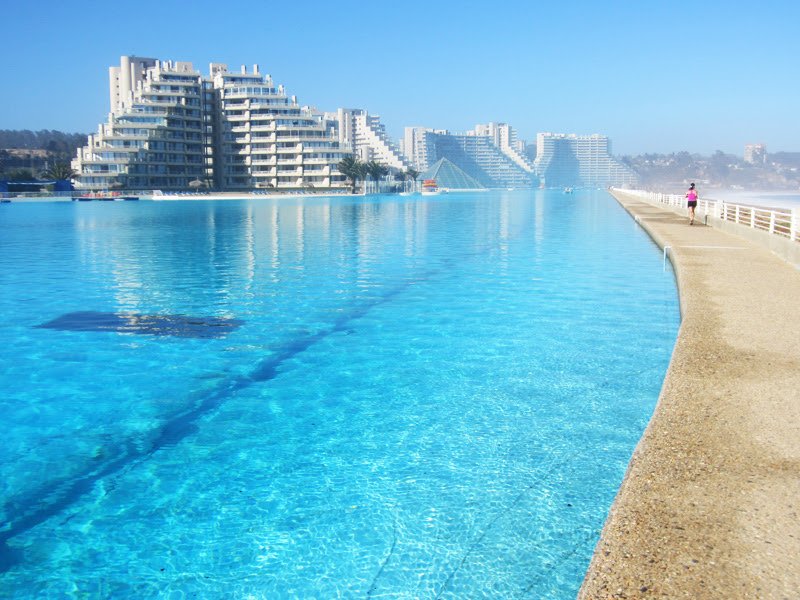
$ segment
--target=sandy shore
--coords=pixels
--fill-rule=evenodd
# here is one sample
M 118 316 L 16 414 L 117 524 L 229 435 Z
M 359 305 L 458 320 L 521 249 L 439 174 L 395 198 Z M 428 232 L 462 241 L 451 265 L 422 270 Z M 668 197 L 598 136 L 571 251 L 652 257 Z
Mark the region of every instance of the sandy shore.
M 615 197 L 642 224 L 660 246 L 669 245 L 678 280 L 683 321 L 656 411 L 635 453 L 602 534 L 578 598 L 582 599 L 619 598 L 768 599 L 800 598 L 800 272 L 765 249 L 743 239 L 702 225 L 688 226 L 687 219 L 617 191 Z

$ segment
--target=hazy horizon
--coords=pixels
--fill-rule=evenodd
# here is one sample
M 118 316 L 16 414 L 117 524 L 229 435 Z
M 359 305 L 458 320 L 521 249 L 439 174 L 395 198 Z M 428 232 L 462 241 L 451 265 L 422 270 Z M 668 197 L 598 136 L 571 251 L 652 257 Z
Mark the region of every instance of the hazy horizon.
M 588 2 L 539 6 L 521 2 L 502 2 L 487 6 L 448 7 L 411 0 L 399 8 L 344 1 L 333 5 L 311 1 L 300 6 L 255 4 L 232 10 L 201 0 L 186 11 L 177 5 L 142 0 L 130 14 L 116 15 L 87 2 L 64 4 L 49 0 L 6 7 L 5 47 L 0 63 L 12 86 L 0 98 L 0 129 L 48 129 L 92 133 L 108 114 L 108 66 L 117 65 L 122 54 L 192 62 L 205 75 L 210 62 L 225 62 L 232 68 L 256 63 L 301 102 L 330 112 L 340 107 L 363 108 L 380 116 L 392 138 L 399 139 L 405 126 L 424 126 L 461 132 L 490 121 L 510 123 L 529 144 L 539 131 L 609 135 L 614 155 L 685 152 L 707 155 L 719 150 L 741 156 L 746 143 L 765 143 L 769 152 L 800 151 L 800 126 L 795 99 L 800 95 L 793 62 L 800 51 L 794 25 L 800 21 L 800 6 L 774 2 L 767 11 L 754 5 L 732 10 L 728 2 L 672 3 L 667 7 L 635 7 L 617 2 L 598 5 Z

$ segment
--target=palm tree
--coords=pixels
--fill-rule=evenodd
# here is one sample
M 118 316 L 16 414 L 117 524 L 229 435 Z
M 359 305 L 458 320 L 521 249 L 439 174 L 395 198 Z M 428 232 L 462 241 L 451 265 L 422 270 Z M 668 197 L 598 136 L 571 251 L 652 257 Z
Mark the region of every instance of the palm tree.
M 48 179 L 63 180 L 68 180 L 77 177 L 78 173 L 74 171 L 69 163 L 63 162 L 56 162 L 42 173 L 42 176 Z
M 358 173 L 359 177 L 365 181 L 365 193 L 366 191 L 366 181 L 368 174 L 367 167 L 367 163 L 358 161 Z
M 414 182 L 414 191 L 416 191 L 416 181 L 420 173 L 418 171 L 411 167 L 409 167 L 405 173 L 406 177 L 412 179 Z
M 401 170 L 394 170 L 392 175 L 396 182 L 400 182 L 402 191 L 406 191 L 405 190 L 406 173 Z M 396 184 L 394 188 L 397 188 Z
M 388 167 L 373 160 L 366 163 L 365 166 L 365 170 L 375 183 L 376 185 L 376 192 L 380 192 L 379 180 L 389 172 Z
M 345 178 L 351 182 L 352 188 L 352 193 L 355 194 L 356 190 L 357 181 L 363 177 L 363 163 L 353 156 L 347 156 L 340 161 L 337 166 L 338 170 Z

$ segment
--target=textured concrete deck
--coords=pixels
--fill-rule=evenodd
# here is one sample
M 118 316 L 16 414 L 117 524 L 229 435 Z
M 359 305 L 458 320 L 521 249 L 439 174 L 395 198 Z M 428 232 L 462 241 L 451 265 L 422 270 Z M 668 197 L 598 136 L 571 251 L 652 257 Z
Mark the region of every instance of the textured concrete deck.
M 778 599 L 800 598 L 800 272 L 764 248 L 736 236 L 698 224 L 690 227 L 687 219 L 620 192 L 614 196 L 640 222 L 660 246 L 669 245 L 677 276 L 683 319 L 656 411 L 637 449 L 607 521 L 579 596 L 581 600 L 607 598 Z

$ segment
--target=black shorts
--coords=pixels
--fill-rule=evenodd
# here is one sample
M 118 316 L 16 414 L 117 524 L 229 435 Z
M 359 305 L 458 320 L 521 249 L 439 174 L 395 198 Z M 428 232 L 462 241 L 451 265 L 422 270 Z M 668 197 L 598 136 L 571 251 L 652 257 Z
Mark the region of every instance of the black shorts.
M 696 200 L 694 201 L 688 201 L 688 207 L 690 208 L 694 208 L 697 206 L 697 202 Z

